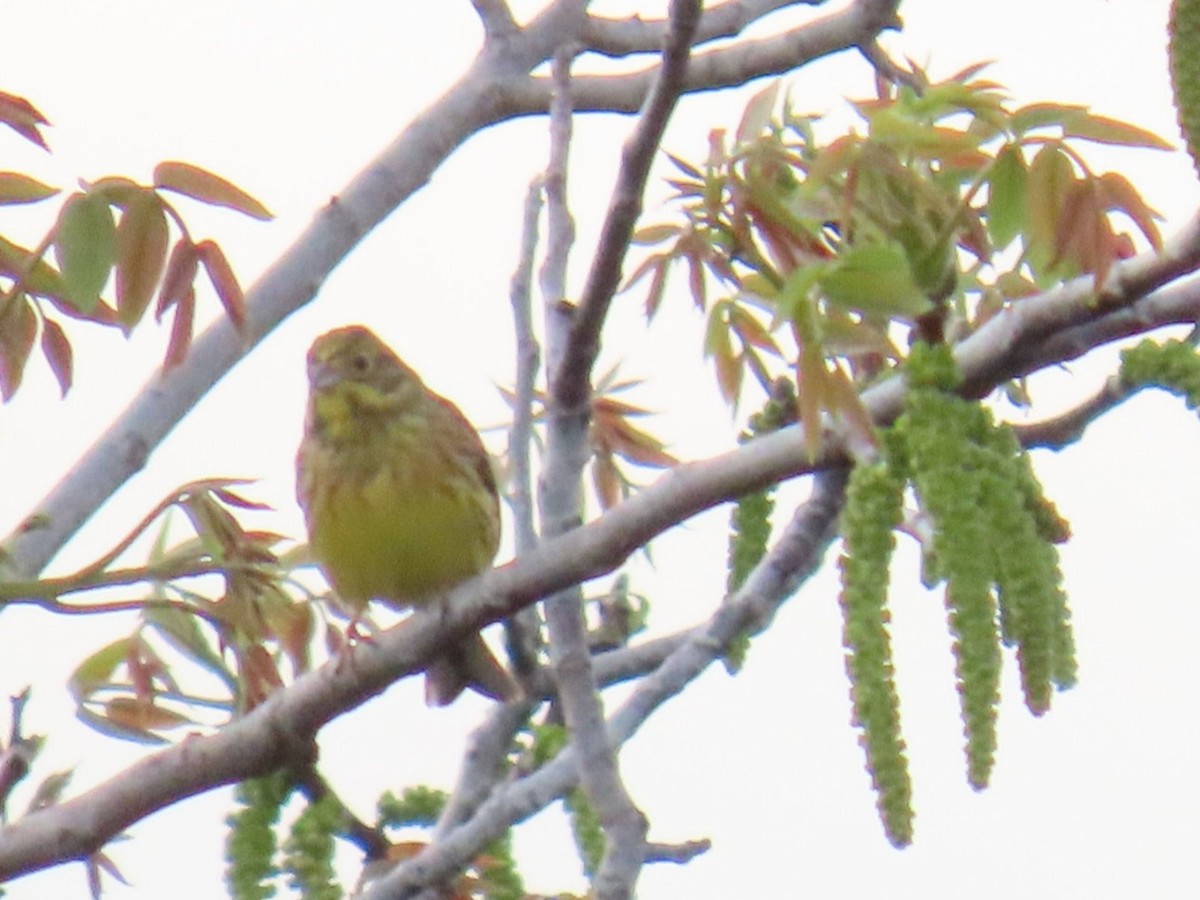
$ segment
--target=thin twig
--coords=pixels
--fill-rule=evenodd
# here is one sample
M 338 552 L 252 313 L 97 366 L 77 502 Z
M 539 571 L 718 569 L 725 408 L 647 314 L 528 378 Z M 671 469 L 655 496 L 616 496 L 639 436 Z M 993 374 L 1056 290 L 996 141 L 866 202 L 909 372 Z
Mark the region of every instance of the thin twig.
M 646 822 L 627 794 L 603 726 L 603 714 L 591 665 L 581 587 L 574 585 L 552 594 L 545 602 L 546 615 L 557 700 L 563 712 L 572 746 L 585 762 L 587 795 L 605 830 L 608 850 L 619 849 L 622 858 L 636 853 L 636 865 L 627 866 L 615 877 L 602 866 L 593 888 L 597 897 L 629 898 L 642 860 Z M 583 464 L 587 457 L 587 425 L 589 417 L 584 403 L 565 405 L 552 401 L 548 408 L 547 463 L 540 497 L 547 534 L 560 533 L 577 525 L 582 515 L 581 481 Z M 551 117 L 552 140 L 547 182 L 552 214 L 562 224 L 559 231 L 571 228 L 565 188 L 571 124 L 570 89 L 570 54 L 561 51 L 554 59 L 553 76 L 556 88 Z M 556 372 L 566 351 L 570 331 L 561 326 L 570 322 L 572 311 L 559 301 L 565 284 L 566 246 L 563 252 L 549 255 L 543 270 L 543 288 L 546 292 L 551 364 Z
M 513 312 L 516 358 L 516 366 L 512 424 L 509 430 L 508 455 L 510 470 L 508 500 L 515 524 L 515 548 L 518 555 L 536 545 L 530 452 L 533 438 L 533 405 L 541 352 L 533 327 L 531 278 L 538 239 L 538 220 L 542 209 L 543 179 L 539 177 L 530 184 L 524 206 L 520 260 L 510 282 L 510 300 Z
M 489 42 L 509 37 L 518 31 L 517 23 L 507 3 L 502 0 L 471 0 L 472 5 L 479 16 L 485 32 L 485 41 Z
M 22 719 L 25 706 L 30 697 L 31 689 L 27 686 L 17 695 L 10 697 L 11 721 L 8 745 L 0 752 L 0 821 L 7 821 L 7 803 L 13 789 L 28 775 L 34 759 L 42 746 L 43 738 L 38 735 L 27 736 L 23 734 Z
M 296 785 L 308 800 L 313 804 L 330 799 L 338 805 L 340 821 L 339 835 L 359 847 L 367 860 L 384 859 L 390 844 L 379 828 L 373 827 L 359 819 L 336 793 L 322 774 L 316 769 L 315 765 L 309 765 L 292 772 Z
M 1126 384 L 1116 374 L 1107 378 L 1101 389 L 1089 399 L 1056 417 L 1038 422 L 1014 425 L 1013 429 L 1022 446 L 1030 449 L 1039 448 L 1059 450 L 1079 440 L 1093 422 L 1131 397 L 1139 388 Z
M 538 220 L 542 206 L 543 182 L 539 177 L 530 185 L 524 206 L 520 259 L 510 282 L 510 298 L 514 319 L 516 366 L 512 424 L 509 431 L 508 456 L 510 471 L 508 502 L 513 512 L 516 554 L 520 555 L 536 546 L 537 538 L 534 522 L 534 507 L 530 456 L 533 439 L 533 407 L 540 352 L 532 322 L 532 273 L 538 235 Z M 542 640 L 539 615 L 536 607 L 530 607 L 505 620 L 504 626 L 507 649 L 514 669 L 523 681 L 537 670 Z
M 460 771 L 454 791 L 442 812 L 433 833 L 434 841 L 470 819 L 507 773 L 506 759 L 518 731 L 527 724 L 536 704 L 528 701 L 497 705 L 485 722 L 471 734 L 464 749 Z
M 566 409 L 577 407 L 588 400 L 588 383 L 599 349 L 600 333 L 613 297 L 621 281 L 623 264 L 635 223 L 642 210 L 645 183 L 668 121 L 683 88 L 688 68 L 691 40 L 700 16 L 701 4 L 672 2 L 670 16 L 672 24 L 663 52 L 661 68 L 645 100 L 635 129 L 622 149 L 621 163 L 599 239 L 578 308 L 573 318 L 565 358 L 552 371 L 551 391 L 554 402 Z

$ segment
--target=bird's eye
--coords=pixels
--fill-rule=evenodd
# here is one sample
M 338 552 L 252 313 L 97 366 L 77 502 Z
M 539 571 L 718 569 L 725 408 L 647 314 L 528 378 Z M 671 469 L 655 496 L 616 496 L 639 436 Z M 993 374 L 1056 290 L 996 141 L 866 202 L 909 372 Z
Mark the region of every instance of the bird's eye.
M 370 370 L 371 366 L 370 358 L 365 355 L 360 354 L 353 357 L 351 361 L 351 367 L 356 374 L 365 374 Z

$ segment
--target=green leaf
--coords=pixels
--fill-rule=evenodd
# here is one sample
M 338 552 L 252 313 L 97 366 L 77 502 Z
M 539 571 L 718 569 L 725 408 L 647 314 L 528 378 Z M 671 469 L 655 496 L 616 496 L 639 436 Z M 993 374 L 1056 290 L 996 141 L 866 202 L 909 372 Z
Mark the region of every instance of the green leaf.
M 1018 109 L 1012 116 L 1011 124 L 1015 132 L 1019 135 L 1034 129 L 1050 126 L 1064 127 L 1068 120 L 1087 114 L 1088 110 L 1086 106 L 1049 103 L 1036 103 Z
M 825 295 L 831 302 L 860 312 L 907 318 L 915 317 L 932 310 L 932 302 L 916 287 L 907 258 L 899 248 L 882 244 L 871 244 L 852 248 L 838 257 L 821 275 L 819 283 Z
M 1060 256 L 1056 238 L 1064 205 L 1077 178 L 1071 160 L 1056 142 L 1044 146 L 1033 159 L 1026 182 L 1026 199 L 1028 212 L 1027 245 L 1030 262 L 1040 283 L 1046 278 L 1052 278 L 1055 273 L 1046 271 Z
M 66 287 L 67 298 L 76 308 L 85 313 L 94 309 L 117 256 L 116 230 L 111 209 L 105 201 L 97 195 L 76 193 L 69 198 L 61 211 L 55 231 L 54 250 Z
M 110 682 L 114 671 L 127 658 L 129 650 L 129 638 L 122 638 L 100 648 L 85 659 L 76 667 L 68 682 L 68 686 L 73 696 L 78 701 L 82 700 L 98 687 Z
M 65 298 L 66 286 L 59 272 L 43 258 L 39 257 L 25 277 L 23 283 L 27 293 L 59 299 Z M 27 268 L 31 251 L 0 236 L 0 273 L 15 278 Z
M 813 287 L 827 271 L 829 264 L 823 262 L 808 265 L 794 269 L 774 295 L 780 317 L 801 326 L 801 331 L 807 337 L 813 337 L 808 327 L 812 307 L 810 293 Z M 765 285 L 771 283 L 764 278 Z
M 230 689 L 236 691 L 237 687 L 236 680 L 223 659 L 213 648 L 202 632 L 195 617 L 175 608 L 159 607 L 146 607 L 142 613 L 144 620 L 178 650 L 222 680 Z
M 1018 146 L 1009 143 L 998 152 L 989 177 L 989 194 L 986 219 L 988 232 L 995 247 L 1002 249 L 1008 245 L 1022 229 L 1027 217 L 1026 188 L 1027 170 L 1022 152 Z

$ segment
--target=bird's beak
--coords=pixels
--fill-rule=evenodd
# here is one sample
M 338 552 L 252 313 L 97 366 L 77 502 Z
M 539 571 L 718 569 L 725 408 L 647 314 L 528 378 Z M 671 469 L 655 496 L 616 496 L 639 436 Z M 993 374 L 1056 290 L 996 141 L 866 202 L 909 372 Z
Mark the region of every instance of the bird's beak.
M 315 391 L 323 390 L 334 386 L 339 380 L 339 375 L 335 369 L 317 360 L 309 360 L 307 364 L 307 374 L 311 389 Z

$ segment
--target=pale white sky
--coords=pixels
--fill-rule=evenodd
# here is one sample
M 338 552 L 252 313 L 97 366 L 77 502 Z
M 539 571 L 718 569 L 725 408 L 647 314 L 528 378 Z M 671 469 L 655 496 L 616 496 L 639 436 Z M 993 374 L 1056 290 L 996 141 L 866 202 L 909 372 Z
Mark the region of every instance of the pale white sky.
M 915 846 L 898 853 L 883 839 L 849 715 L 832 565 L 791 601 L 735 680 L 715 670 L 657 716 L 624 752 L 625 773 L 658 841 L 712 837 L 714 850 L 685 868 L 651 867 L 642 879 L 640 897 L 837 896 L 951 897 L 969 890 L 975 898 L 1173 896 L 1190 877 L 1200 795 L 1196 636 L 1200 625 L 1192 569 L 1200 430 L 1180 402 L 1146 394 L 1095 426 L 1084 446 L 1036 458 L 1048 491 L 1072 521 L 1076 536 L 1064 553 L 1079 645 L 1081 683 L 1040 722 L 1030 719 L 1007 672 L 994 786 L 979 796 L 965 786 L 957 705 L 940 598 L 919 590 L 911 547 L 897 560 L 894 633 L 918 815 Z M 253 190 L 280 218 L 266 225 L 198 207 L 188 215 L 200 234 L 218 237 L 246 282 L 273 260 L 315 212 L 420 109 L 456 78 L 473 54 L 478 31 L 469 4 L 265 2 L 167 5 L 149 0 L 48 0 L 7 9 L 2 90 L 27 96 L 51 118 L 52 157 L 3 136 L 4 166 L 60 183 L 114 173 L 146 178 L 157 160 L 183 157 Z M 544 159 L 544 122 L 530 119 L 477 136 L 332 276 L 313 305 L 292 318 L 214 392 L 54 564 L 63 570 L 100 552 L 172 486 L 208 474 L 260 478 L 257 494 L 279 507 L 273 529 L 300 534 L 290 475 L 303 407 L 302 353 L 313 336 L 336 323 L 367 321 L 479 424 L 501 421 L 505 410 L 490 384 L 511 379 L 507 294 L 525 185 Z M 993 5 L 910 0 L 902 8 L 909 27 L 889 44 L 944 74 L 988 57 L 1019 101 L 1079 102 L 1175 138 L 1164 54 L 1167 0 L 1017 0 Z M 62 404 L 46 371 L 35 365 L 18 400 L 0 411 L 0 533 L 20 519 L 151 372 L 166 335 L 148 327 L 128 342 L 111 335 L 83 338 L 77 388 Z M 86 788 L 147 751 L 97 736 L 77 723 L 62 684 L 76 661 L 129 626 L 111 620 L 60 620 L 17 608 L 0 616 L 0 694 L 35 685 L 26 725 L 50 736 L 40 771 L 77 766 L 75 788 Z M 419 782 L 450 784 L 462 736 L 481 712 L 474 700 L 428 712 L 412 679 L 322 733 L 323 762 L 332 781 L 367 816 L 377 791 Z M 707 455 L 730 445 L 729 415 L 697 392 L 699 322 L 680 300 L 647 332 L 634 296 L 618 304 L 605 359 L 651 381 L 638 399 L 665 412 L 659 424 L 680 456 Z M 109 885 L 111 898 L 219 896 L 225 793 L 184 803 L 141 824 L 109 851 L 133 886 Z M 723 509 L 665 535 L 655 546 L 656 571 L 637 570 L 637 586 L 655 599 L 654 629 L 671 630 L 706 616 L 722 591 Z M 573 194 L 581 247 L 571 273 L 580 278 L 627 120 L 609 117 L 579 124 Z M 1200 193 L 1186 156 L 1096 149 L 1087 158 L 1127 173 L 1175 230 L 1195 208 Z M 532 891 L 584 890 L 565 834 L 547 820 L 518 833 Z M 837 97 L 868 93 L 872 76 L 859 58 L 849 55 L 812 66 L 790 80 L 799 106 L 846 117 Z M 708 127 L 736 124 L 745 93 L 688 99 L 666 142 L 673 153 L 701 157 Z M 1105 355 L 1043 380 L 1038 397 L 1052 411 L 1091 393 L 1113 362 Z M 9 897 L 86 896 L 82 869 L 74 865 L 15 882 Z M 0 231 L 36 235 L 45 210 L 0 212 Z M 667 372 L 654 365 L 677 346 Z

